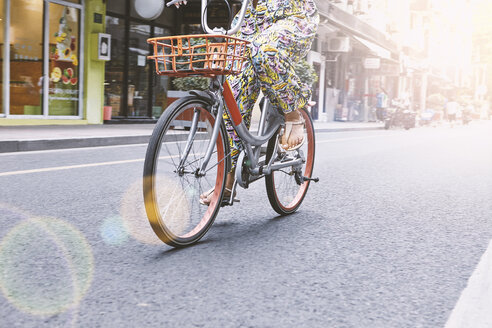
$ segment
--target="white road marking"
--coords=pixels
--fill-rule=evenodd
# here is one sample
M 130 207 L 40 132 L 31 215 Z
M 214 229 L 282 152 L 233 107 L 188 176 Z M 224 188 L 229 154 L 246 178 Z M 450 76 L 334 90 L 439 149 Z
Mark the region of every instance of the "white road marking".
M 137 146 L 146 146 L 149 144 L 145 143 L 140 143 L 142 144 L 134 144 L 120 145 L 102 146 L 86 147 L 74 148 L 54 149 L 48 150 L 26 151 L 20 151 L 12 152 L 0 153 L 0 157 L 3 156 L 30 155 L 33 154 L 45 153 L 64 152 L 68 151 L 89 150 L 94 150 L 112 148 L 134 147 Z
M 461 294 L 444 328 L 466 328 L 470 327 L 479 328 L 488 328 L 492 327 L 492 240 L 491 240 L 486 251 L 482 256 L 479 263 L 475 269 L 472 275 L 469 279 L 466 287 Z
M 328 143 L 345 141 L 356 140 L 366 139 L 382 137 L 386 137 L 389 135 L 385 134 L 381 134 L 379 135 L 369 136 L 359 137 L 341 138 L 325 140 L 318 141 L 316 142 L 317 144 L 324 143 Z
M 106 162 L 96 163 L 81 164 L 77 165 L 64 166 L 54 167 L 35 169 L 15 171 L 6 172 L 0 173 L 0 177 L 5 176 L 19 175 L 26 174 L 46 172 L 54 171 L 65 170 L 80 168 L 93 167 L 109 165 L 125 164 L 129 163 L 142 162 L 145 160 L 143 159 L 135 159 L 133 160 L 126 160 Z
M 18 151 L 12 152 L 0 153 L 0 157 L 3 156 L 10 156 L 27 155 L 43 153 L 64 152 L 70 151 L 99 150 L 103 150 L 109 148 L 116 148 L 137 147 L 148 146 L 148 143 L 139 143 L 137 144 L 114 145 L 104 146 L 82 147 L 72 148 L 54 149 L 48 150 L 26 151 Z M 178 141 L 174 143 L 185 143 L 186 140 L 182 141 Z M 200 140 L 200 142 L 205 142 L 205 140 Z
M 126 160 L 105 162 L 84 164 L 65 166 L 53 167 L 36 169 L 13 171 L 0 173 L 0 177 L 5 176 L 21 175 L 26 174 L 47 172 L 72 169 L 112 165 L 125 164 L 139 162 L 143 162 L 145 159 L 135 159 L 131 160 Z M 355 140 L 375 138 L 386 136 L 386 134 L 379 134 L 381 135 L 358 137 L 344 138 L 340 138 L 325 140 L 317 141 L 316 144 L 337 142 Z M 25 152 L 21 153 L 22 155 L 30 153 L 47 152 L 45 151 L 37 151 L 35 152 Z M 104 148 L 111 147 L 125 147 L 125 145 L 120 145 L 116 146 L 107 146 Z M 178 155 L 174 156 L 170 156 L 162 157 L 161 158 L 169 158 L 179 156 Z M 19 153 L 8 153 L 8 155 L 14 155 Z M 103 147 L 89 147 L 93 149 Z M 137 146 L 137 144 L 132 145 L 126 145 L 129 146 Z M 62 150 L 51 150 L 54 151 L 64 151 Z M 73 149 L 63 149 L 66 150 L 75 150 Z M 82 149 L 89 149 L 87 148 L 79 148 Z
M 12 152 L 0 153 L 0 157 L 7 156 L 32 155 L 43 153 L 48 153 L 65 152 L 74 151 L 97 150 L 101 150 L 115 148 L 138 147 L 148 146 L 148 143 L 139 143 L 137 144 L 115 145 L 104 146 L 84 147 L 71 148 L 57 149 L 44 150 L 30 151 L 18 151 Z M 363 139 L 374 138 L 379 137 L 388 136 L 388 134 L 380 134 L 380 135 L 360 137 L 340 138 L 318 141 L 315 143 L 326 143 L 340 141 L 358 140 Z M 325 134 L 330 134 L 333 132 L 317 132 L 316 135 Z M 185 141 L 180 141 L 180 143 L 187 142 Z
M 53 167 L 36 169 L 13 171 L 0 173 L 0 177 L 4 176 L 21 175 L 26 174 L 46 172 L 64 170 L 74 169 L 81 168 L 94 167 L 110 165 L 126 164 L 131 163 L 142 162 L 146 159 L 133 159 L 131 160 L 125 160 L 105 162 L 93 163 L 65 166 Z M 179 155 L 174 155 L 170 156 L 162 156 L 158 159 L 168 159 L 176 157 L 179 157 Z M 196 154 L 199 155 L 201 154 Z

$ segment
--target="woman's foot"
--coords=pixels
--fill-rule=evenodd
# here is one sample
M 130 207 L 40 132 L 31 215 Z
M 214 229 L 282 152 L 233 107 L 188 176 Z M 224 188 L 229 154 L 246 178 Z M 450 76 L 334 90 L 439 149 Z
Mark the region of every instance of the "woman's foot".
M 200 204 L 208 206 L 212 202 L 213 196 L 213 194 L 215 190 L 214 188 L 211 189 L 205 192 L 200 195 Z M 223 200 L 227 200 L 228 201 L 230 199 L 232 191 L 232 189 L 226 188 L 225 189 L 223 195 Z M 234 193 L 234 199 L 236 194 L 237 193 Z M 234 201 L 238 201 L 240 200 L 236 200 Z
M 226 182 L 225 189 L 223 195 L 223 200 L 229 200 L 231 196 L 232 190 L 234 186 L 235 178 L 235 172 L 234 170 L 230 172 L 229 172 L 226 178 Z M 212 201 L 213 195 L 215 189 L 213 188 L 205 192 L 200 195 L 200 204 L 205 205 L 209 206 Z M 236 192 L 234 192 L 234 199 L 235 198 L 236 194 Z M 235 199 L 233 201 L 240 201 Z
M 286 124 L 284 133 L 281 139 L 281 147 L 285 150 L 294 150 L 299 148 L 303 144 L 304 140 L 304 129 L 305 123 L 303 118 L 300 112 L 298 110 L 285 114 L 285 122 Z

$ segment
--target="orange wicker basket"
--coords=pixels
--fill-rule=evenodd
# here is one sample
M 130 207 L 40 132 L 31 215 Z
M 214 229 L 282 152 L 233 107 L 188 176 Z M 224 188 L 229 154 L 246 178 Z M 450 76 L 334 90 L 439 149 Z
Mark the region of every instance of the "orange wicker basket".
M 200 34 L 202 35 L 190 35 L 161 37 L 148 39 L 147 42 L 153 46 L 153 55 L 147 58 L 154 59 L 156 72 L 160 75 L 176 76 L 181 77 L 191 75 L 209 76 L 237 74 L 242 70 L 243 63 L 246 58 L 245 54 L 247 45 L 249 42 L 235 37 L 219 35 Z

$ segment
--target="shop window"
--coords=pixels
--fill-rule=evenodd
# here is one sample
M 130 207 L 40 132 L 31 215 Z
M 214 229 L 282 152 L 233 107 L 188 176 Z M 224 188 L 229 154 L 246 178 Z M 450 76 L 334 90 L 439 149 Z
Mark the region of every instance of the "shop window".
M 49 5 L 49 16 L 50 20 L 49 29 L 49 87 L 48 92 L 49 115 L 64 116 L 72 116 L 78 114 L 79 102 L 79 57 L 79 41 L 80 37 L 79 32 L 80 10 L 62 5 L 51 3 Z
M 42 115 L 43 53 L 42 41 L 43 41 L 43 1 L 16 0 L 11 7 L 10 45 L 10 114 L 15 115 Z
M 125 20 L 120 18 L 114 17 L 107 15 L 106 18 L 106 32 L 112 35 L 111 50 L 111 60 L 106 62 L 105 67 L 105 106 L 112 106 L 112 116 L 123 116 L 122 96 L 123 84 L 123 80 L 125 68 L 125 58 L 126 54 L 125 49 Z
M 107 3 L 106 7 L 108 12 L 121 15 L 125 15 L 126 9 L 126 0 L 108 0 Z
M 111 60 L 105 63 L 105 106 L 112 106 L 112 116 L 116 118 L 142 118 L 159 117 L 167 104 L 167 92 L 170 79 L 166 76 L 156 76 L 153 66 L 147 58 L 150 53 L 150 47 L 147 42 L 147 38 L 171 35 L 171 29 L 165 26 L 174 26 L 175 8 L 165 8 L 160 16 L 154 20 L 147 21 L 138 16 L 133 7 L 133 0 L 107 0 L 106 32 L 112 35 Z M 129 14 L 125 10 L 129 8 Z
M 147 116 L 148 112 L 149 70 L 150 66 L 147 63 L 147 56 L 150 54 L 147 39 L 150 38 L 150 26 L 145 24 L 131 23 L 130 25 L 129 42 L 129 60 L 128 83 L 128 99 L 128 116 Z
M 169 78 L 168 76 L 153 74 L 154 65 L 150 64 L 151 73 L 153 77 L 153 82 L 152 105 L 152 117 L 156 118 L 160 117 L 161 114 L 168 105 L 167 95 L 167 91 L 169 86 Z M 166 36 L 171 35 L 171 30 L 163 28 L 155 27 L 154 34 L 157 36 Z
M 170 27 L 176 24 L 174 23 L 175 17 L 174 19 L 176 10 L 169 10 L 172 8 L 165 8 L 162 14 L 157 18 L 156 18 L 154 22 L 157 24 Z M 159 36 L 156 31 L 156 36 Z

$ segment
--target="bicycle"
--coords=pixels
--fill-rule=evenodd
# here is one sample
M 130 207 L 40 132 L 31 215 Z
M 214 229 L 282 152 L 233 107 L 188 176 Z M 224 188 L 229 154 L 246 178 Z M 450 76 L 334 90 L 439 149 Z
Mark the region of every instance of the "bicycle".
M 144 166 L 143 188 L 146 212 L 153 230 L 162 241 L 173 247 L 184 247 L 195 243 L 206 234 L 222 206 L 234 205 L 234 196 L 237 186 L 248 188 L 251 183 L 264 177 L 268 198 L 273 209 L 280 215 L 287 215 L 296 211 L 302 203 L 311 181 L 319 182 L 318 178 L 312 178 L 315 152 L 315 135 L 312 121 L 307 110 L 300 110 L 305 121 L 305 141 L 302 147 L 293 151 L 285 151 L 279 145 L 279 140 L 284 128 L 284 117 L 266 100 L 263 105 L 257 135 L 253 135 L 242 120 L 242 116 L 226 79 L 226 74 L 238 74 L 246 58 L 244 54 L 248 42 L 231 36 L 238 31 L 245 14 L 249 0 L 244 0 L 236 24 L 228 30 L 220 28 L 210 29 L 207 20 L 207 0 L 201 0 L 202 25 L 208 34 L 151 38 L 147 41 L 153 46 L 153 55 L 148 57 L 154 60 L 156 73 L 161 75 L 176 76 L 200 75 L 211 78 L 210 89 L 205 91 L 190 91 L 189 95 L 174 102 L 165 110 L 155 126 L 147 149 Z M 226 109 L 243 146 L 237 162 L 234 186 L 229 199 L 223 199 L 226 177 L 231 168 L 231 154 L 223 118 Z M 200 194 L 213 189 L 212 200 L 208 206 L 200 204 Z

